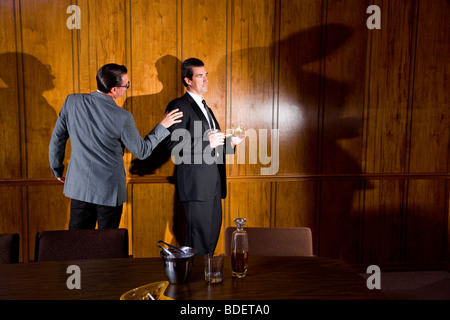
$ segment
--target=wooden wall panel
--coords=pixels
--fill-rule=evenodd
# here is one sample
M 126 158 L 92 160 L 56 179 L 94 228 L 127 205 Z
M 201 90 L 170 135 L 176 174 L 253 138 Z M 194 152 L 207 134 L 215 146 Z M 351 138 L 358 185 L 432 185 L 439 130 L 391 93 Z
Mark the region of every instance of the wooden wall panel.
M 437 180 L 433 181 L 424 180 L 420 181 L 410 181 L 408 189 L 408 197 L 406 227 L 406 238 L 405 261 L 417 263 L 423 261 L 441 261 L 448 258 L 448 251 L 447 244 L 445 240 L 448 236 L 446 221 L 448 218 L 448 208 L 445 202 L 447 182 Z
M 321 80 L 321 58 L 323 53 L 321 46 L 322 29 L 321 25 L 323 8 L 320 1 L 282 1 L 280 9 L 280 27 L 279 64 L 278 122 L 280 145 L 279 154 L 279 174 L 300 173 L 317 173 L 318 157 L 318 135 L 320 124 L 318 109 L 319 105 L 319 91 Z
M 358 180 L 342 180 L 333 181 L 322 181 L 320 187 L 320 207 L 318 215 L 318 226 L 317 231 L 319 235 L 318 243 L 316 245 L 318 249 L 317 253 L 318 255 L 338 258 L 349 263 L 360 261 L 361 257 L 361 227 L 362 221 L 361 212 L 360 191 L 363 187 L 363 182 Z
M 382 18 L 393 14 L 398 18 L 385 21 L 381 30 L 373 30 L 368 32 L 368 48 L 366 82 L 367 88 L 363 140 L 362 168 L 364 172 L 388 173 L 393 172 L 399 173 L 408 171 L 408 146 L 409 136 L 408 127 L 411 107 L 410 96 L 411 67 L 413 63 L 414 51 L 415 26 L 414 21 L 415 7 L 413 2 L 405 1 L 399 2 L 390 1 L 382 3 L 375 2 L 382 10 Z M 405 228 L 404 221 L 407 216 L 407 209 L 405 203 L 407 181 L 401 180 L 372 180 L 366 182 L 364 193 L 363 261 L 367 263 L 398 262 L 404 261 L 405 255 Z
M 313 231 L 315 253 L 338 258 L 351 263 L 378 263 L 433 262 L 449 258 L 449 93 L 448 86 L 449 26 L 446 22 L 450 4 L 447 0 L 425 1 L 250 0 L 195 0 L 39 1 L 0 0 L 0 103 L 0 142 L 0 232 L 20 232 L 23 262 L 33 258 L 35 232 L 40 230 L 67 229 L 70 203 L 48 169 L 48 143 L 58 113 L 67 94 L 96 91 L 95 73 L 102 64 L 113 62 L 128 66 L 132 87 L 118 103 L 134 114 L 140 134 L 144 135 L 158 123 L 168 102 L 184 93 L 179 72 L 181 61 L 189 57 L 204 59 L 209 73 L 209 91 L 205 97 L 224 131 L 240 120 L 249 128 L 249 137 L 228 160 L 229 192 L 224 202 L 223 231 L 238 216 L 246 216 L 249 226 L 283 227 L 308 225 Z M 130 231 L 130 253 L 137 257 L 158 256 L 156 241 L 162 239 L 177 244 L 182 238 L 183 219 L 180 204 L 174 201 L 174 185 L 168 182 L 175 166 L 161 149 L 145 161 L 136 161 L 128 151 L 123 158 L 129 179 L 128 197 L 121 224 Z M 371 3 L 381 8 L 381 30 L 366 28 L 367 8 Z M 261 142 L 267 142 L 268 158 L 278 151 L 279 158 L 270 175 L 263 175 Z M 77 4 L 81 11 L 81 29 L 66 28 L 67 6 Z M 278 149 L 269 139 L 279 132 Z M 222 231 L 217 250 L 224 248 Z M 70 145 L 67 149 L 67 162 L 70 157 Z
M 178 95 L 181 90 L 180 68 L 181 62 L 177 55 L 177 11 L 172 9 L 176 7 L 176 1 L 165 1 L 150 3 L 141 1 L 132 1 L 130 6 L 131 16 L 130 26 L 131 30 L 130 39 L 132 39 L 130 46 L 130 80 L 132 84 L 124 107 L 134 115 L 136 125 L 142 136 L 148 134 L 161 119 L 167 104 Z M 141 176 L 154 174 L 160 176 L 171 176 L 175 167 L 168 158 L 168 154 L 160 148 L 147 159 L 143 160 L 137 160 L 133 157 L 129 170 L 131 175 Z
M 382 173 L 391 172 L 408 172 L 408 148 L 409 136 L 408 127 L 410 119 L 411 107 L 410 95 L 411 71 L 414 56 L 415 26 L 414 21 L 415 9 L 414 2 L 406 1 L 389 1 L 383 4 L 383 17 L 391 13 L 398 17 L 388 21 L 381 30 L 369 32 L 370 50 L 368 75 L 367 114 L 365 121 L 366 127 L 365 131 L 366 145 L 365 171 Z
M 311 228 L 314 237 L 318 236 L 318 230 L 316 222 L 317 198 L 317 193 L 318 181 L 297 181 L 295 182 L 276 182 L 275 199 L 275 222 L 274 227 L 303 227 L 305 226 Z M 313 244 L 317 244 L 315 240 Z
M 351 14 L 365 10 L 365 3 L 358 1 L 348 1 L 344 2 L 329 2 L 324 10 L 325 21 L 323 35 L 322 83 L 319 113 L 321 123 L 321 130 L 319 134 L 320 160 L 319 172 L 329 174 L 338 174 L 361 173 L 361 148 L 362 144 L 361 129 L 363 116 L 364 94 L 364 84 L 366 56 L 366 34 L 358 31 L 365 26 L 365 16 Z M 318 254 L 327 256 L 338 257 L 347 262 L 360 260 L 361 215 L 360 200 L 360 194 L 363 187 L 362 181 L 343 180 L 339 181 L 322 181 L 319 186 L 320 207 L 318 211 L 318 231 L 319 235 Z
M 23 103 L 23 131 L 21 156 L 22 164 L 22 178 L 35 179 L 54 179 L 49 168 L 48 155 L 48 147 L 57 115 L 67 93 L 72 93 L 72 71 L 70 64 L 72 60 L 71 37 L 66 25 L 67 15 L 58 13 L 64 13 L 71 1 L 61 1 L 56 4 L 52 1 L 41 1 L 24 4 L 16 2 L 21 23 L 17 25 L 17 40 L 20 44 L 19 63 L 18 70 L 21 74 L 19 80 L 23 89 L 18 100 L 19 107 Z M 66 200 L 62 194 L 62 186 L 48 189 L 44 186 L 38 187 L 26 187 L 22 189 L 22 218 L 25 223 L 20 241 L 24 242 L 23 255 L 25 261 L 34 258 L 34 243 L 36 232 L 42 230 L 67 229 L 66 217 L 67 210 L 59 211 L 60 207 L 66 207 Z M 44 11 L 47 16 L 53 17 L 52 23 L 48 23 L 43 17 Z
M 75 31 L 76 46 L 74 49 L 75 77 L 75 81 L 77 92 L 88 93 L 97 90 L 96 79 L 96 74 L 99 68 L 105 64 L 112 63 L 127 65 L 126 40 L 127 42 L 126 29 L 126 1 L 121 1 L 82 0 L 77 2 L 81 12 L 81 29 Z M 125 97 L 116 100 L 119 105 L 123 104 Z
M 23 69 L 24 104 L 25 108 L 24 119 L 26 146 L 26 154 L 21 156 L 26 163 L 25 178 L 52 178 L 48 160 L 48 147 L 57 115 L 65 99 L 66 94 L 71 93 L 72 87 L 72 71 L 70 65 L 72 61 L 71 40 L 70 33 L 66 26 L 66 20 L 69 15 L 63 14 L 71 1 L 61 1 L 57 3 L 51 0 L 46 1 L 30 2 L 20 6 L 21 24 L 22 63 Z M 49 17 L 53 17 L 52 23 L 48 23 L 43 17 L 44 12 Z
M 18 100 L 19 92 L 23 92 L 21 77 L 21 70 L 19 62 L 20 56 L 20 45 L 17 41 L 18 36 L 16 30 L 18 23 L 16 19 L 16 9 L 14 1 L 2 0 L 0 4 L 0 98 L 1 105 L 0 110 L 0 142 L 2 146 L 0 149 L 0 175 L 1 179 L 16 179 L 21 177 L 23 165 L 21 158 L 21 151 L 23 147 L 21 143 L 23 131 L 23 100 L 20 105 Z M 0 233 L 18 233 L 23 242 L 23 226 L 27 223 L 23 219 L 22 213 L 23 197 L 21 187 L 6 187 L 0 186 Z M 23 261 L 23 248 L 20 253 L 20 261 Z
M 235 227 L 234 219 L 240 217 L 245 217 L 247 221 L 246 225 L 252 227 L 258 226 L 263 227 L 268 227 L 273 226 L 273 218 L 271 215 L 271 190 L 272 186 L 271 183 L 263 182 L 259 183 L 241 182 L 239 183 L 234 183 L 229 185 L 229 196 L 231 200 L 229 205 L 230 205 L 229 217 L 224 217 L 224 223 L 229 226 Z M 254 202 L 253 199 L 257 199 Z
M 173 185 L 169 184 L 144 184 L 131 186 L 133 193 L 133 249 L 133 257 L 140 257 L 158 256 L 160 250 L 156 245 L 159 240 L 176 245 L 179 243 L 177 237 L 183 237 L 177 231 L 179 230 L 177 224 L 180 220 L 173 217 L 180 218 L 174 213 L 177 208 L 175 197 L 175 189 Z
M 244 143 L 237 147 L 237 154 L 227 168 L 229 176 L 252 175 L 259 175 L 261 171 L 261 144 L 267 145 L 267 149 L 271 150 L 271 129 L 276 127 L 274 110 L 275 106 L 275 80 L 274 75 L 276 66 L 275 53 L 277 47 L 275 30 L 276 12 L 275 2 L 269 1 L 230 1 L 228 23 L 230 24 L 228 42 L 227 55 L 222 61 L 230 64 L 227 96 L 229 103 L 229 114 L 227 114 L 227 128 L 235 127 L 240 121 L 249 131 L 249 136 Z M 228 189 L 228 194 L 224 208 L 223 231 L 228 227 L 235 227 L 234 219 L 238 217 L 246 217 L 248 226 L 269 227 L 274 225 L 273 209 L 271 203 L 273 184 L 269 182 L 253 183 L 241 182 L 229 184 Z M 222 232 L 218 247 L 224 246 Z M 264 130 L 268 135 L 262 135 L 260 130 Z
M 273 1 L 233 1 L 231 8 L 231 28 L 230 59 L 231 67 L 229 128 L 240 122 L 252 132 L 251 140 L 250 136 L 243 145 L 238 146 L 240 152 L 246 152 L 245 161 L 236 159 L 237 166 L 229 166 L 229 175 L 260 174 L 260 143 L 267 143 L 270 151 L 270 135 L 265 141 L 261 142 L 260 130 L 269 130 L 276 127 L 274 115 L 274 74 L 275 62 L 274 57 L 276 45 L 275 38 L 275 8 Z M 257 162 L 250 161 L 250 152 L 257 154 Z M 240 165 L 244 161 L 244 166 Z
M 409 157 L 409 172 L 442 172 L 449 173 L 449 137 L 450 119 L 449 115 L 450 91 L 448 80 L 450 73 L 450 66 L 448 59 L 450 52 L 448 37 L 450 30 L 450 25 L 437 23 L 437 21 L 443 21 L 450 11 L 450 3 L 446 1 L 437 1 L 431 6 L 419 1 L 417 11 L 417 31 L 412 103 L 410 152 Z M 450 257 L 448 243 L 444 239 L 448 239 L 450 234 L 447 223 L 449 219 L 448 198 L 448 181 L 418 181 L 410 182 L 408 190 L 407 244 L 406 257 L 407 261 L 434 260 L 441 260 Z
M 448 59 L 450 52 L 449 38 L 450 28 L 449 24 L 437 22 L 444 21 L 450 11 L 450 5 L 448 1 L 439 0 L 430 5 L 420 2 L 418 8 L 418 20 L 414 80 L 413 103 L 411 131 L 410 172 L 449 172 L 449 137 L 450 119 L 449 115 L 450 95 L 450 87 L 448 79 L 450 74 L 450 66 Z
M 405 249 L 405 221 L 406 213 L 405 202 L 406 186 L 407 182 L 403 180 L 369 180 L 365 182 L 364 204 L 363 202 L 364 209 L 362 231 L 362 239 L 363 247 L 361 261 L 364 263 L 399 263 L 404 261 Z
M 361 173 L 361 128 L 363 116 L 364 94 L 364 86 L 366 51 L 366 33 L 358 31 L 365 28 L 365 16 L 352 14 L 354 12 L 363 12 L 366 8 L 365 3 L 357 0 L 343 2 L 337 1 L 329 2 L 326 11 L 326 21 L 325 30 L 323 35 L 324 39 L 323 79 L 321 115 L 322 129 L 321 173 Z
M 21 175 L 21 161 L 16 160 L 20 159 L 21 151 L 21 114 L 23 111 L 17 100 L 19 93 L 21 83 L 19 81 L 19 50 L 17 41 L 15 11 L 14 1 L 1 0 L 0 5 L 0 28 L 2 31 L 0 35 L 0 101 L 2 101 L 2 106 L 0 109 L 0 118 L 2 122 L 2 130 L 0 130 L 0 141 L 4 142 L 10 141 L 10 148 L 0 148 L 0 176 L 4 178 L 19 178 Z

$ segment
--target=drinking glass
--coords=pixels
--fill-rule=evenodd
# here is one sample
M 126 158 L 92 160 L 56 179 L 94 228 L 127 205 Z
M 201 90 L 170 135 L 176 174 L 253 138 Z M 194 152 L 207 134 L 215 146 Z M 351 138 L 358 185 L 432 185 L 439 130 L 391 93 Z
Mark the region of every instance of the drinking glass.
M 223 280 L 223 276 L 222 272 L 223 266 L 224 254 L 218 253 L 210 253 L 205 255 L 205 281 L 208 283 L 221 283 Z
M 232 125 L 233 135 L 242 139 L 246 137 L 246 129 L 243 123 L 241 122 L 236 123 L 238 124 Z
M 246 137 L 247 135 L 246 129 L 242 122 L 238 122 L 238 123 L 232 125 L 231 129 L 227 129 L 226 132 L 225 137 L 230 137 L 234 136 L 238 137 L 242 139 Z

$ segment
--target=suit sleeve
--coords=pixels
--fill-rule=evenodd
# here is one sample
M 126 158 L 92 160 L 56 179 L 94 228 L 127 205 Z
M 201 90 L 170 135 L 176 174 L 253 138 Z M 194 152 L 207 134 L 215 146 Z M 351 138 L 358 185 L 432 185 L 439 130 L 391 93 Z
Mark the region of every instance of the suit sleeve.
M 50 168 L 53 174 L 57 178 L 62 177 L 64 169 L 64 165 L 63 163 L 65 155 L 65 151 L 66 143 L 69 137 L 67 126 L 66 119 L 67 112 L 66 111 L 69 97 L 67 97 L 60 112 L 54 128 L 49 146 L 49 156 Z
M 121 139 L 126 148 L 138 159 L 142 160 L 150 156 L 150 155 L 159 143 L 170 134 L 168 130 L 163 126 L 159 124 L 143 139 L 140 135 L 136 127 L 134 119 L 131 112 L 126 119 L 124 125 L 121 136 Z

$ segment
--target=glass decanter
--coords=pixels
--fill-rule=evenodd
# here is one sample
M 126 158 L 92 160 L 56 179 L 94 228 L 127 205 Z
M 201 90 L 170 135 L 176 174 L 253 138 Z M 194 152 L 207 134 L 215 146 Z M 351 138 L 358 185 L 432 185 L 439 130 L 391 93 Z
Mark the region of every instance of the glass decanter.
M 243 228 L 246 222 L 246 218 L 237 218 L 233 220 L 237 224 L 237 229 L 232 233 L 230 254 L 231 256 L 232 272 L 232 276 L 238 278 L 242 278 L 246 277 L 247 273 L 248 263 L 248 237 L 247 233 Z

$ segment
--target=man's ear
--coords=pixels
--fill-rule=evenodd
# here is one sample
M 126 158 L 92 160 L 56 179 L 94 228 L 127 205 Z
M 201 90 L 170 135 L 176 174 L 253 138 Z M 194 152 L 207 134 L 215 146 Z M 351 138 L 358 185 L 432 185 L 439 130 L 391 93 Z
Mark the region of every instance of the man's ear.
M 189 87 L 190 86 L 192 81 L 192 80 L 187 77 L 185 77 L 184 80 L 186 83 L 186 85 L 187 83 Z
M 115 98 L 117 88 L 116 87 L 112 87 L 109 91 L 109 93 L 113 95 Z

